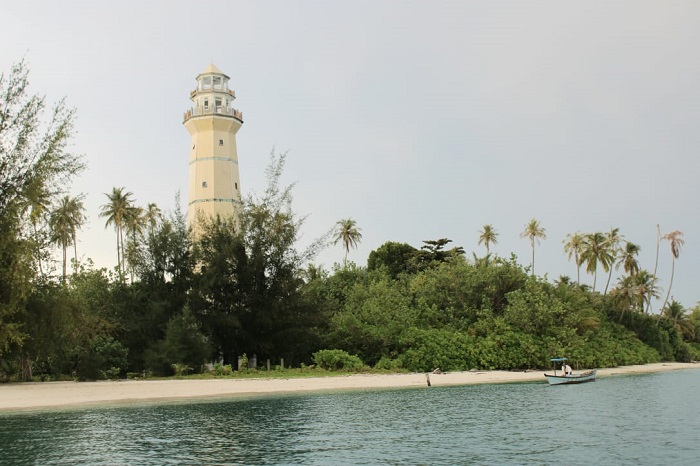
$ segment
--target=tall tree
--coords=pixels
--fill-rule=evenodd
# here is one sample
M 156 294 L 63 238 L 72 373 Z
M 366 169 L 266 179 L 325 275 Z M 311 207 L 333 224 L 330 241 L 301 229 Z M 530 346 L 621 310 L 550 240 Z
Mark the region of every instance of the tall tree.
M 533 218 L 526 224 L 524 231 L 519 235 L 523 238 L 529 238 L 531 243 L 532 253 L 532 262 L 531 264 L 532 270 L 531 272 L 534 277 L 535 271 L 535 240 L 539 245 L 540 239 L 546 239 L 546 230 L 541 226 L 539 221 Z
M 75 111 L 66 107 L 64 101 L 60 101 L 45 119 L 46 102 L 42 96 L 29 94 L 29 72 L 25 61 L 13 65 L 9 73 L 0 72 L 0 357 L 4 357 L 11 347 L 21 348 L 26 338 L 26 324 L 35 317 L 27 311 L 27 300 L 36 277 L 36 257 L 48 253 L 48 242 L 34 240 L 31 236 L 31 219 L 27 206 L 40 193 L 43 206 L 49 205 L 50 201 L 61 195 L 73 177 L 84 168 L 81 157 L 70 152 L 67 148 L 72 137 Z
M 597 278 L 598 265 L 601 265 L 606 273 L 609 269 L 613 261 L 613 258 L 607 236 L 601 233 L 598 232 L 585 235 L 581 255 L 582 263 L 586 263 L 586 271 L 594 275 L 594 281 L 592 291 L 595 291 Z
M 484 225 L 480 234 L 478 243 L 479 245 L 484 244 L 487 250 L 487 255 L 490 254 L 490 244 L 498 245 L 497 238 L 498 234 L 491 224 Z
M 614 305 L 620 312 L 619 322 L 621 322 L 627 310 L 640 310 L 640 302 L 642 311 L 643 309 L 643 298 L 640 297 L 638 288 L 634 281 L 634 276 L 629 275 L 618 279 L 618 285 L 611 291 L 611 295 Z
M 149 229 L 149 234 L 153 234 L 155 230 L 158 225 L 162 220 L 162 213 L 160 208 L 154 203 L 148 203 L 145 213 L 145 221 Z
M 74 271 L 77 270 L 78 263 L 77 252 L 77 232 L 83 225 L 86 219 L 84 212 L 83 195 L 73 197 L 64 196 L 50 215 L 50 221 L 51 235 L 53 242 L 62 247 L 62 278 L 65 283 L 67 272 L 67 249 L 69 245 L 74 245 Z
M 656 227 L 657 231 L 657 242 L 656 247 L 655 264 L 653 274 L 654 281 L 658 280 L 658 273 L 657 275 L 658 267 L 659 255 L 661 239 L 661 234 L 660 225 L 657 223 Z M 647 307 L 646 312 L 650 314 L 651 303 L 651 299 L 647 303 Z
M 362 238 L 361 229 L 357 227 L 357 224 L 355 220 L 350 218 L 340 220 L 336 224 L 336 228 L 334 234 L 334 239 L 333 244 L 342 243 L 343 248 L 345 251 L 344 264 L 347 265 L 347 258 L 350 248 L 356 248 L 360 242 L 361 238 Z
M 36 259 L 40 275 L 44 275 L 43 269 L 44 251 L 44 245 L 51 240 L 45 228 L 40 231 L 40 225 L 48 225 L 47 215 L 50 211 L 51 203 L 51 193 L 49 189 L 36 180 L 28 186 L 25 194 L 26 202 L 26 208 L 29 209 L 29 220 L 32 227 L 33 237 L 36 247 Z
M 644 305 L 646 304 L 647 313 L 649 308 L 649 304 L 652 299 L 660 298 L 660 292 L 656 282 L 657 281 L 653 274 L 652 274 L 646 270 L 641 270 L 631 278 L 637 290 L 638 296 L 640 297 L 639 304 L 639 308 L 640 312 L 644 312 Z
M 639 263 L 636 258 L 637 257 L 641 249 L 638 245 L 626 240 L 624 248 L 621 249 L 621 254 L 618 259 L 617 266 L 622 266 L 624 271 L 631 276 L 635 275 L 639 270 Z
M 662 239 L 669 241 L 672 257 L 672 270 L 669 285 L 665 299 L 662 309 L 665 308 L 669 298 L 674 277 L 675 267 L 675 261 L 679 256 L 681 247 L 686 243 L 682 237 L 683 233 L 680 231 L 676 230 L 662 236 Z
M 142 236 L 147 224 L 146 214 L 143 208 L 135 206 L 130 206 L 127 210 L 125 218 L 125 233 L 127 237 L 126 248 L 123 244 L 123 258 L 129 267 L 130 277 L 132 284 L 134 280 L 134 269 L 137 261 L 139 240 Z
M 662 315 L 671 320 L 677 331 L 687 340 L 692 340 L 695 336 L 695 329 L 685 309 L 682 304 L 675 300 L 670 300 L 672 301 L 662 308 Z
M 608 268 L 608 277 L 604 291 L 604 295 L 606 295 L 611 279 L 614 266 L 616 266 L 617 257 L 619 252 L 620 247 L 620 243 L 624 237 L 619 233 L 619 228 L 611 228 L 607 235 L 608 250 L 611 256 L 611 262 Z
M 215 218 L 205 223 L 195 248 L 198 267 L 191 296 L 191 309 L 202 321 L 205 331 L 209 333 L 216 350 L 223 354 L 226 361 L 235 361 L 235 356 L 256 354 L 260 359 L 282 357 L 288 362 L 301 361 L 310 354 L 318 309 L 303 306 L 301 290 L 303 268 L 312 260 L 326 239 L 317 240 L 303 252 L 297 251 L 296 245 L 304 219 L 298 217 L 292 208 L 291 186 L 280 189 L 279 182 L 285 159 L 284 153 L 278 157 L 273 156 L 267 171 L 268 185 L 263 196 L 245 200 L 238 224 L 232 219 Z
M 108 203 L 101 205 L 100 217 L 106 218 L 105 228 L 113 225 L 115 229 L 117 241 L 118 270 L 120 279 L 123 279 L 124 263 L 124 231 L 127 225 L 127 219 L 129 218 L 133 202 L 133 193 L 129 192 L 125 192 L 125 188 L 121 187 L 120 188 L 114 187 L 111 193 L 105 193 L 108 199 Z
M 580 284 L 581 252 L 583 246 L 584 236 L 578 232 L 573 234 L 568 234 L 564 242 L 564 252 L 568 254 L 568 258 L 570 261 L 573 255 L 575 262 L 577 268 L 577 284 L 581 285 Z

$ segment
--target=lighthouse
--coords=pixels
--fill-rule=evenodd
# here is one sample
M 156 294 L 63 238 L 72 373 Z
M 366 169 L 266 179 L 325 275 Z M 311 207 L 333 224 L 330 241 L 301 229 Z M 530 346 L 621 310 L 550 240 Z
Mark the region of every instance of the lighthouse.
M 236 139 L 236 135 L 243 122 L 242 113 L 232 107 L 236 93 L 228 87 L 230 78 L 213 64 L 211 64 L 196 78 L 198 87 L 189 93 L 193 105 L 184 115 L 183 123 L 191 136 L 189 163 L 189 179 L 187 220 L 197 238 L 200 219 L 212 219 L 218 217 L 236 217 L 241 207 L 240 182 Z

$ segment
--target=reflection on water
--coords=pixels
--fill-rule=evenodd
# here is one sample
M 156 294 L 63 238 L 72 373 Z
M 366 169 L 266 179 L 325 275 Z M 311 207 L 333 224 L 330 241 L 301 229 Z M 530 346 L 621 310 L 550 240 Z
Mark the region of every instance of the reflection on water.
M 74 464 L 97 465 L 226 464 L 537 464 L 560 462 L 575 464 L 695 464 L 700 451 L 695 439 L 700 428 L 700 405 L 694 401 L 700 380 L 698 369 L 670 373 L 602 378 L 593 384 L 551 387 L 544 383 L 442 387 L 300 395 L 246 400 L 89 409 L 0 416 L 0 464 Z

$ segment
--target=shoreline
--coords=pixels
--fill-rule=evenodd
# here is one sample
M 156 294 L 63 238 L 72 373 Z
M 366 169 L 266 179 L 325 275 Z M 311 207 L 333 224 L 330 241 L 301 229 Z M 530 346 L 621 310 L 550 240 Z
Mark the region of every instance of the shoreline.
M 340 376 L 297 378 L 233 379 L 202 379 L 132 380 L 81 382 L 35 382 L 0 384 L 0 414 L 17 413 L 30 411 L 119 405 L 124 406 L 151 403 L 216 400 L 228 400 L 276 395 L 338 391 L 422 387 L 428 388 L 426 374 L 422 373 L 404 374 L 356 374 Z M 512 372 L 508 371 L 469 371 L 437 374 L 429 373 L 431 387 L 463 385 L 529 382 L 545 381 L 543 375 L 545 371 Z M 700 364 L 671 362 L 598 369 L 598 377 L 651 373 L 688 369 L 700 369 Z

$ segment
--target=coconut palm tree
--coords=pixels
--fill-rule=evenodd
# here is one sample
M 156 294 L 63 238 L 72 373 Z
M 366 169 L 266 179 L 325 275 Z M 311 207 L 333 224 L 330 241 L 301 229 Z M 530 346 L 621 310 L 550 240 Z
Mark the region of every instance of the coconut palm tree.
M 610 232 L 607 233 L 607 237 L 608 249 L 610 253 L 611 257 L 611 261 L 608 267 L 608 273 L 609 273 L 604 292 L 604 295 L 606 295 L 610 282 L 612 276 L 613 268 L 616 268 L 617 258 L 618 253 L 620 249 L 620 243 L 624 237 L 619 233 L 619 228 L 611 228 Z
M 533 217 L 525 226 L 525 228 L 520 235 L 523 238 L 529 238 L 531 243 L 532 251 L 532 262 L 531 264 L 532 268 L 531 272 L 534 277 L 535 271 L 535 240 L 539 245 L 540 239 L 546 239 L 546 232 L 545 228 L 541 227 L 540 222 Z
M 656 277 L 646 270 L 641 270 L 631 278 L 637 289 L 638 295 L 640 296 L 639 307 L 640 312 L 644 312 L 644 304 L 647 304 L 647 312 L 648 312 L 651 300 L 660 297 L 660 292 L 656 282 Z
M 123 239 L 127 218 L 129 218 L 129 213 L 133 203 L 133 193 L 129 192 L 125 192 L 125 187 L 117 188 L 115 186 L 110 194 L 105 194 L 109 201 L 101 207 L 100 217 L 106 218 L 105 228 L 114 224 L 117 240 L 118 270 L 121 280 L 123 277 L 123 261 L 124 243 Z
M 659 253 L 660 249 L 661 237 L 660 225 L 657 223 L 656 227 L 657 229 L 657 242 L 656 247 L 655 264 L 653 274 L 654 280 L 658 280 L 658 276 L 657 273 L 658 269 Z M 646 312 L 648 313 L 650 312 L 651 300 L 647 304 L 647 308 Z
M 149 203 L 146 208 L 144 215 L 145 216 L 144 220 L 148 226 L 151 236 L 162 219 L 162 212 L 160 208 L 154 203 Z
M 613 257 L 610 251 L 609 244 L 607 236 L 601 233 L 585 234 L 581 255 L 582 263 L 586 263 L 586 271 L 594 275 L 594 279 L 592 291 L 595 292 L 597 277 L 598 265 L 600 264 L 607 273 L 613 261 Z
M 361 229 L 357 227 L 356 221 L 351 218 L 341 220 L 336 223 L 336 227 L 333 244 L 337 244 L 341 242 L 345 251 L 344 265 L 347 265 L 347 256 L 351 247 L 356 248 L 362 238 Z
M 631 276 L 635 275 L 639 270 L 639 263 L 636 258 L 641 250 L 639 246 L 626 240 L 624 248 L 620 250 L 621 254 L 617 262 L 617 267 L 622 266 L 624 271 Z
M 51 231 L 51 237 L 54 243 L 62 247 L 63 253 L 63 281 L 65 282 L 67 271 L 67 246 L 74 245 L 74 254 L 75 266 L 77 269 L 77 230 L 81 228 L 86 219 L 84 212 L 84 206 L 81 194 L 75 197 L 65 196 L 60 200 L 57 206 L 50 215 L 49 223 Z
M 583 244 L 584 238 L 581 233 L 578 232 L 573 234 L 568 234 L 564 242 L 564 252 L 568 254 L 568 260 L 571 260 L 572 256 L 574 257 L 575 263 L 577 267 L 577 284 L 580 285 L 580 275 L 581 257 L 580 255 Z
M 498 234 L 492 225 L 488 224 L 484 225 L 479 237 L 478 245 L 484 244 L 487 250 L 487 255 L 491 254 L 490 253 L 490 244 L 498 244 L 497 238 Z
M 639 304 L 641 299 L 639 295 L 639 290 L 634 281 L 634 276 L 627 276 L 618 278 L 618 285 L 611 291 L 611 295 L 614 305 L 620 312 L 619 322 L 621 322 L 627 310 L 639 310 L 640 306 Z
M 129 266 L 131 282 L 133 283 L 134 279 L 134 267 L 136 263 L 138 251 L 138 239 L 143 233 L 147 222 L 146 217 L 146 213 L 142 207 L 131 206 L 127 209 L 127 213 L 125 219 L 125 233 L 128 239 L 123 257 Z
M 675 261 L 679 256 L 681 247 L 685 244 L 685 241 L 682 239 L 683 233 L 677 230 L 662 236 L 662 239 L 668 240 L 671 249 L 672 257 L 672 271 L 670 280 L 669 285 L 666 296 L 662 309 L 665 308 L 668 301 L 672 286 L 673 282 L 675 267 Z
M 695 336 L 694 326 L 686 313 L 686 309 L 682 305 L 682 304 L 673 299 L 668 305 L 662 309 L 662 314 L 666 317 L 671 320 L 674 326 L 683 337 L 688 340 L 692 340 Z

